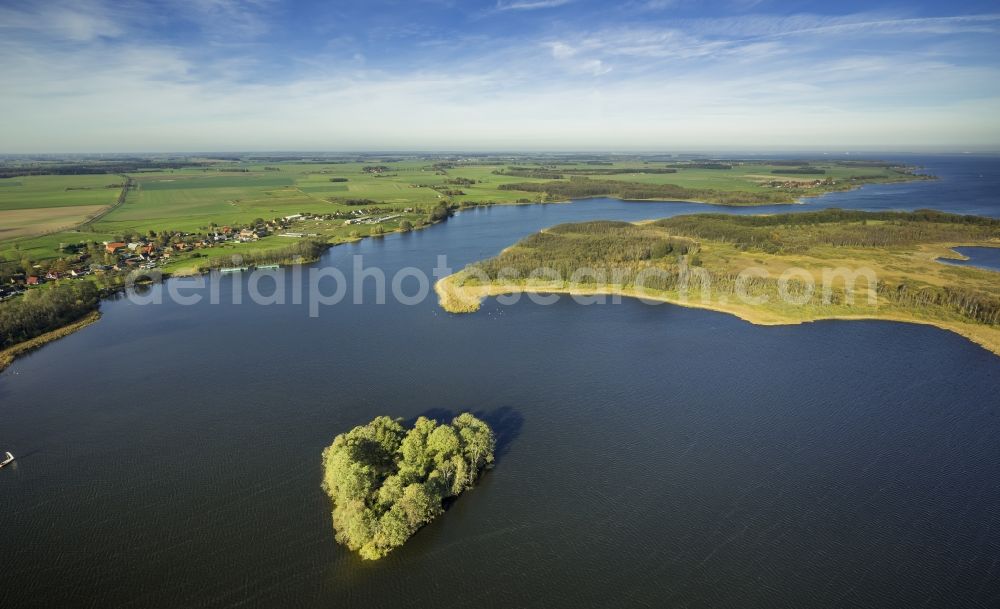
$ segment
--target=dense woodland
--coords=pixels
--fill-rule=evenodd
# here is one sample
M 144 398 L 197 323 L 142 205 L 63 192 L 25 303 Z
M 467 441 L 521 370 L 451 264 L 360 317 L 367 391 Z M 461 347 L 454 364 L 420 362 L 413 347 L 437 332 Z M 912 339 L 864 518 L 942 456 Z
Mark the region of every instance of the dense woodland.
M 742 248 L 764 251 L 769 253 L 806 251 L 812 245 L 828 245 L 850 247 L 887 247 L 912 245 L 918 243 L 974 241 L 1000 239 L 1000 220 L 976 216 L 949 214 L 931 210 L 919 210 L 915 212 L 869 212 L 834 209 L 792 214 L 738 216 L 730 214 L 702 214 L 678 216 L 656 221 L 654 225 L 666 229 L 672 234 L 732 243 Z
M 324 474 L 323 487 L 333 501 L 333 523 L 337 541 L 367 559 L 378 559 L 400 546 L 421 527 L 443 513 L 445 503 L 474 485 L 482 471 L 494 463 L 495 437 L 488 425 L 469 413 L 462 413 L 447 425 L 421 416 L 408 431 L 398 421 L 384 416 L 337 436 L 323 454 Z
M 475 264 L 492 280 L 500 279 L 504 271 L 513 269 L 524 277 L 537 268 L 544 267 L 556 270 L 562 277 L 567 278 L 578 268 L 587 267 L 620 269 L 627 281 L 649 261 L 657 260 L 677 262 L 680 257 L 696 250 L 696 244 L 691 239 L 670 237 L 663 231 L 616 221 L 594 221 L 581 223 L 557 225 L 526 238 L 500 256 Z
M 100 290 L 92 281 L 74 281 L 60 283 L 44 289 L 29 290 L 23 297 L 0 303 L 0 349 L 4 349 L 76 321 L 86 314 L 99 308 Z

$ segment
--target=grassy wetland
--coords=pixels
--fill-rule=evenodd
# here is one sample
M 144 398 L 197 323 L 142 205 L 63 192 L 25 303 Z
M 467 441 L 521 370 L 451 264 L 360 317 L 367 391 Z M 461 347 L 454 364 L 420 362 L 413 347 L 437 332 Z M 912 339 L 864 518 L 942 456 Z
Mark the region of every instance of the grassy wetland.
M 1000 355 L 1000 282 L 995 271 L 941 264 L 937 259 L 958 256 L 951 248 L 964 245 L 1000 247 L 1000 220 L 932 212 L 869 212 L 829 210 L 818 212 L 764 216 L 705 214 L 682 216 L 640 224 L 601 221 L 556 226 L 526 238 L 494 258 L 477 263 L 440 281 L 436 287 L 442 307 L 451 312 L 475 312 L 484 297 L 525 292 L 629 296 L 731 313 L 755 324 L 780 325 L 827 319 L 881 319 L 933 325 L 955 332 Z

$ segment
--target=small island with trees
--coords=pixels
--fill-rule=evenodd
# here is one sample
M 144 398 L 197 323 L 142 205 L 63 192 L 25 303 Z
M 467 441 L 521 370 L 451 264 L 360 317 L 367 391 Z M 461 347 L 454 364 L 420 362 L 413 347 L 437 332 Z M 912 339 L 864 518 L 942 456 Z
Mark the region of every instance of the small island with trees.
M 333 501 L 333 524 L 337 541 L 365 559 L 379 559 L 404 543 L 419 529 L 443 513 L 446 503 L 474 485 L 482 471 L 492 466 L 496 441 L 494 433 L 486 423 L 468 412 L 454 418 L 449 425 L 420 416 L 409 430 L 398 421 L 384 415 L 340 435 L 323 452 L 324 477 L 322 486 Z

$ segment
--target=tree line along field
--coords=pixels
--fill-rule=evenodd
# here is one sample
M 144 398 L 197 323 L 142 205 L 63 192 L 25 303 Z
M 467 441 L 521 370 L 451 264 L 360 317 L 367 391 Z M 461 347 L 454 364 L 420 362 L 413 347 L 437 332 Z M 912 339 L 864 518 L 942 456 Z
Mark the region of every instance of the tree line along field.
M 424 214 L 442 202 L 452 206 L 535 202 L 570 198 L 546 184 L 621 183 L 630 187 L 667 185 L 729 193 L 757 193 L 769 202 L 794 200 L 798 194 L 778 193 L 770 181 L 791 185 L 829 179 L 846 186 L 853 179 L 884 181 L 916 178 L 904 170 L 883 166 L 845 165 L 834 162 L 804 164 L 820 173 L 773 173 L 797 169 L 797 164 L 745 162 L 714 164 L 631 161 L 595 163 L 591 162 L 449 161 L 430 159 L 381 160 L 375 158 L 349 162 L 295 162 L 201 161 L 184 166 L 127 172 L 135 182 L 124 203 L 92 223 L 87 220 L 117 199 L 123 177 L 115 174 L 79 175 L 32 175 L 0 178 L 0 255 L 9 261 L 26 254 L 37 261 L 59 256 L 59 243 L 114 240 L 126 232 L 169 231 L 203 231 L 212 225 L 240 224 L 301 213 L 334 214 L 370 207 L 402 213 Z M 558 172 L 559 180 L 507 174 L 519 166 L 545 169 L 547 176 Z M 349 232 L 321 226 L 320 234 Z M 814 194 L 839 188 L 816 186 Z M 365 236 L 366 228 L 348 231 Z M 520 184 L 535 191 L 511 189 Z

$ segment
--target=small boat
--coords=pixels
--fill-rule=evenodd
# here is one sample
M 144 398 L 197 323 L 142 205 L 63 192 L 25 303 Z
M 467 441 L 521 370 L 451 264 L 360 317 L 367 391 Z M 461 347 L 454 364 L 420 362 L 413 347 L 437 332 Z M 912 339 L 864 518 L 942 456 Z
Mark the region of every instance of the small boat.
M 1 468 L 7 465 L 13 461 L 14 461 L 14 457 L 9 451 L 7 452 L 6 453 L 6 459 L 1 462 L 0 463 L 0 468 Z

